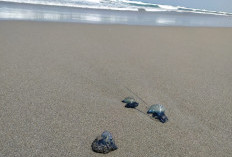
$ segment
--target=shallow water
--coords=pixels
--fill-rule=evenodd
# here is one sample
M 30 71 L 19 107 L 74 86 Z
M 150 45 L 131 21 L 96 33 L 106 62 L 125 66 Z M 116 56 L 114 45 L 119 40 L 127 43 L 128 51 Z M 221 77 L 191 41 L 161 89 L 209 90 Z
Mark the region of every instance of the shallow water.
M 71 7 L 52 6 L 42 5 L 24 4 L 4 2 L 0 2 L 0 20 L 22 20 L 43 21 L 66 22 L 88 23 L 103 24 L 116 24 L 139 25 L 167 26 L 199 26 L 222 27 L 232 27 L 232 16 L 215 15 L 194 13 L 186 12 L 162 11 L 155 12 L 139 11 L 125 11 L 101 9 L 91 9 Z

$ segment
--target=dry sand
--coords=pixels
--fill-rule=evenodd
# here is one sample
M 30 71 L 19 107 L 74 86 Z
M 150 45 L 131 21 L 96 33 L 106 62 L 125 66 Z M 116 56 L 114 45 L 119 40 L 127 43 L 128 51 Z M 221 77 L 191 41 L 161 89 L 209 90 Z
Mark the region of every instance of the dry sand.
M 91 144 L 95 137 L 105 130 L 112 132 L 119 149 L 104 156 L 131 157 L 178 156 L 192 156 L 213 157 L 232 156 L 232 37 L 232 28 L 201 28 L 167 27 L 127 26 L 107 25 L 96 25 L 61 23 L 29 22 L 20 22 L 0 21 L 0 28 L 0 156 L 57 156 L 61 157 L 68 156 L 72 157 L 76 156 L 85 157 L 104 155 L 92 152 Z M 128 96 L 134 96 L 140 104 L 139 109 L 145 113 L 149 106 L 145 104 L 126 88 L 130 89 L 150 105 L 158 103 L 165 105 L 169 122 L 163 124 L 133 109 L 125 109 L 121 100 Z

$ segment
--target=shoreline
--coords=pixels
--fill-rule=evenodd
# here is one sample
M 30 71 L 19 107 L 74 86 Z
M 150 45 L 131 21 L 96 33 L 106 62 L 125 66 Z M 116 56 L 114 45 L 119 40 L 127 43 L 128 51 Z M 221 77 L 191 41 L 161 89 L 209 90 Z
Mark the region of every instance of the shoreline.
M 44 21 L 50 21 L 82 23 L 105 24 L 112 24 L 139 25 L 164 26 L 177 26 L 210 27 L 232 27 L 232 16 L 205 14 L 182 12 L 167 11 L 159 12 L 135 11 L 123 11 L 113 10 L 89 9 L 70 7 L 55 6 L 51 6 L 27 4 L 18 4 L 7 2 L 0 2 L 0 19 L 4 20 L 21 20 Z
M 0 117 L 0 156 L 103 156 L 91 151 L 91 142 L 106 129 L 111 132 L 119 149 L 104 156 L 127 156 L 131 157 L 152 156 L 200 156 L 204 157 L 231 156 L 232 143 L 231 138 L 232 128 L 231 109 L 232 99 L 231 95 L 232 87 L 232 56 L 231 52 L 232 48 L 231 42 L 232 28 L 162 27 L 115 25 L 105 25 L 44 22 L 0 21 Z M 125 108 L 121 102 L 125 97 L 132 96 L 141 104 L 137 108 L 146 113 L 148 106 L 133 94 L 139 95 L 148 105 L 160 103 L 166 108 L 166 114 L 170 120 L 163 124 L 135 110 Z M 133 93 L 126 89 L 130 89 Z
M 216 26 L 167 26 L 159 25 L 161 26 L 147 25 L 143 25 L 125 24 L 117 24 L 95 23 L 81 23 L 75 22 L 57 21 L 43 21 L 25 20 L 20 20 L 4 19 L 0 19 L 0 21 L 5 22 L 9 22 L 9 23 L 13 22 L 20 23 L 36 23 L 59 24 L 70 25 L 68 24 L 74 25 L 78 25 L 101 26 L 108 27 L 112 26 L 121 27 L 125 26 L 126 27 L 135 27 L 154 28 L 152 27 L 157 28 L 187 28 L 192 29 L 190 28 L 197 29 L 231 29 L 232 27 Z

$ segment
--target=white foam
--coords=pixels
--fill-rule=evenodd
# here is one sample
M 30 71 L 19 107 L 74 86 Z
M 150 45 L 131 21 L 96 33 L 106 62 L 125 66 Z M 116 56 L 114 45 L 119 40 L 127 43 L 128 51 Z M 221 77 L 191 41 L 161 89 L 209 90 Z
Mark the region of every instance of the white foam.
M 168 5 L 159 5 L 159 7 L 167 10 L 178 10 L 178 7 L 176 7 Z
M 203 10 L 199 9 L 187 8 L 179 6 L 163 5 L 150 3 L 140 2 L 142 1 L 124 0 L 0 0 L 1 3 L 1 1 L 8 2 L 20 3 L 35 4 L 45 5 L 54 6 L 75 7 L 83 8 L 98 9 L 118 10 L 131 11 L 137 11 L 143 9 L 150 12 L 165 11 L 188 12 L 203 14 L 211 14 L 216 15 L 231 16 L 232 14 L 230 13 L 213 11 Z

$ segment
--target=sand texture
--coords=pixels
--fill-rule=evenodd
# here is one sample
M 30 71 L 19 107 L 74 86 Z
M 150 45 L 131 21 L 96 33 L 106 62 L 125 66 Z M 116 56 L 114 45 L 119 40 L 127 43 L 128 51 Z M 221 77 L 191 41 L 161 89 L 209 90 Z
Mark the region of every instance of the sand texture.
M 0 26 L 0 157 L 19 157 L 38 156 L 49 157 L 53 156 L 62 157 L 79 157 L 102 156 L 104 155 L 92 152 L 91 145 L 96 136 L 107 130 L 112 133 L 119 149 L 104 156 L 127 157 L 184 157 L 188 156 L 201 157 L 232 157 L 232 28 L 149 27 L 143 26 L 97 25 L 37 22 L 1 21 Z M 158 103 L 163 104 L 167 109 L 166 114 L 170 120 L 163 124 L 134 109 L 126 109 L 121 101 L 128 96 L 133 96 L 140 104 L 137 108 L 145 113 L 150 105 Z M 133 94 L 135 94 L 142 98 L 146 104 Z

